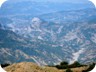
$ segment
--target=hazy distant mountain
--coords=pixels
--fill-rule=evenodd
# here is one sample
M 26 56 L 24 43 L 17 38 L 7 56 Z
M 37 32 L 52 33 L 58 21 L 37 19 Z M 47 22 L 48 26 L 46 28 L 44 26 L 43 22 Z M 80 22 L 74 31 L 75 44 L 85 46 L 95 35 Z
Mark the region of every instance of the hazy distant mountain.
M 30 18 L 25 17 L 27 16 L 23 16 L 15 15 L 17 16 L 11 15 L 13 16 L 9 15 L 2 19 L 2 16 L 1 18 L 1 22 L 3 26 L 2 28 L 4 29 L 0 30 L 0 52 L 0 56 L 2 57 L 0 60 L 2 63 L 11 62 L 31 61 L 35 62 L 40 65 L 52 64 L 56 64 L 64 60 L 66 60 L 70 62 L 72 62 L 76 60 L 81 61 L 79 62 L 84 63 L 95 62 L 96 60 L 96 53 L 95 55 L 96 49 L 96 20 L 95 22 L 96 16 L 96 10 L 94 9 L 86 9 L 82 10 L 75 10 L 58 12 L 41 15 L 40 15 L 36 17 L 32 17 L 29 15 Z M 2 21 L 6 18 L 6 22 Z M 5 24 L 7 25 L 4 25 Z
M 34 16 L 42 14 L 54 12 L 68 10 L 75 10 L 87 8 L 94 8 L 94 5 L 90 2 L 85 3 L 81 3 L 77 2 L 79 3 L 65 2 L 59 2 L 61 3 L 57 2 L 59 3 L 53 2 L 45 2 L 31 1 L 20 1 L 22 0 L 18 1 L 16 0 L 16 2 L 12 1 L 8 0 L 10 1 L 6 1 L 2 6 L 0 9 L 0 15 L 19 15 L 17 14 L 22 15 L 28 15 L 26 16 L 30 15 Z
M 96 49 L 96 9 L 94 9 L 94 6 L 89 3 L 69 3 L 71 2 L 64 3 L 58 2 L 60 3 L 50 2 L 43 2 L 27 1 L 17 2 L 19 1 L 14 2 L 8 1 L 4 3 L 0 10 L 0 55 L 0 62 L 2 63 L 6 63 L 6 62 L 10 63 L 17 62 L 26 61 L 30 61 L 35 62 L 40 65 L 52 64 L 56 64 L 60 62 L 65 60 L 71 63 L 77 60 L 83 63 L 95 62 L 96 60 L 96 53 L 95 55 Z

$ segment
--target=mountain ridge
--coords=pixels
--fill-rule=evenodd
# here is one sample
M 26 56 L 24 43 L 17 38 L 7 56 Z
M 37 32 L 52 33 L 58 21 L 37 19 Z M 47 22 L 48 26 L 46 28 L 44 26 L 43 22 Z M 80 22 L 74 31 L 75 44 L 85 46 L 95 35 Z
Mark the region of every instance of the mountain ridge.
M 96 54 L 95 56 L 96 48 L 96 27 L 96 23 L 95 18 L 96 20 L 96 14 L 95 9 L 90 10 L 86 9 L 87 10 L 77 11 L 59 12 L 40 16 L 32 17 L 30 15 L 30 19 L 25 17 L 18 18 L 20 17 L 16 16 L 7 16 L 8 19 L 5 20 L 7 20 L 10 19 L 11 21 L 7 23 L 1 21 L 2 25 L 5 25 L 4 30 L 0 30 L 4 32 L 0 32 L 2 36 L 0 37 L 3 42 L 2 42 L 0 50 L 1 50 L 1 57 L 7 60 L 3 61 L 3 59 L 0 60 L 0 61 L 4 63 L 9 62 L 13 62 L 30 61 L 28 62 L 32 61 L 38 64 L 39 65 L 55 65 L 61 62 L 62 61 L 66 61 L 70 62 L 70 61 L 74 60 L 74 58 L 82 63 L 88 63 L 96 61 Z M 8 59 L 6 59 L 6 55 L 8 54 Z M 5 46 L 2 45 L 4 44 Z M 13 61 L 11 60 L 14 59 Z M 4 38 L 5 36 L 5 40 Z M 11 52 L 11 56 L 10 54 Z M 78 55 L 75 55 L 76 54 Z

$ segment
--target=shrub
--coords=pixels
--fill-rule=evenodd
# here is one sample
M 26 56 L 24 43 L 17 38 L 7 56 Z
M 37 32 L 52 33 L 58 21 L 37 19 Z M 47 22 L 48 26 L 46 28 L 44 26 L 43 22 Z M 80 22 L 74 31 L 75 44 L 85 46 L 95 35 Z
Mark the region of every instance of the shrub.
M 4 64 L 1 64 L 1 67 L 6 67 L 10 65 L 11 64 L 6 64 L 8 63 Z
M 63 62 L 60 63 L 60 65 L 53 66 L 59 69 L 63 69 L 72 68 L 81 67 L 85 65 L 82 65 L 78 62 L 77 61 L 72 64 L 69 65 L 68 62 L 63 61 Z
M 60 63 L 61 67 L 63 65 L 69 65 L 67 64 L 69 63 L 64 61 Z
M 59 69 L 67 69 L 68 67 L 68 65 L 56 65 L 55 67 Z
M 74 64 L 69 65 L 69 68 L 81 67 L 82 65 L 78 62 L 77 61 L 73 63 Z

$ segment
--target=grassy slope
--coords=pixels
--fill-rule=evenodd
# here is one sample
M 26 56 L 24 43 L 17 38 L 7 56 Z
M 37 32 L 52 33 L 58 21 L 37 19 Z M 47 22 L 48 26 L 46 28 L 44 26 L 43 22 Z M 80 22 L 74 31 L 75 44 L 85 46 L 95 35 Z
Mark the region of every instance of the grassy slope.
M 9 72 L 65 72 L 67 70 L 59 70 L 53 67 L 49 67 L 43 66 L 44 67 L 39 66 L 34 63 L 28 62 L 20 62 L 22 63 L 13 64 L 5 68 L 6 71 Z M 74 71 L 72 72 L 83 72 L 81 71 L 87 69 L 87 67 L 81 67 L 79 68 L 75 68 L 71 69 Z

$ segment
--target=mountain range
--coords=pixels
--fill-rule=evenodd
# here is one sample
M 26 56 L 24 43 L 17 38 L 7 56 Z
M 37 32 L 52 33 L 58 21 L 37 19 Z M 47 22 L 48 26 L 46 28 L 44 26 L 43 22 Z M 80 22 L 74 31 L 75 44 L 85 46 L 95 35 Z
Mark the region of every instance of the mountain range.
M 30 2 L 26 3 L 25 7 L 23 7 L 23 4 L 25 4 L 25 2 L 21 2 L 19 3 L 12 4 L 8 3 L 9 4 L 5 3 L 0 10 L 0 53 L 0 63 L 10 63 L 26 61 L 31 61 L 36 63 L 39 65 L 55 65 L 61 62 L 62 61 L 68 61 L 69 63 L 73 63 L 74 61 L 78 61 L 85 64 L 92 62 L 96 62 L 96 53 L 95 55 L 96 49 L 96 9 L 92 7 L 85 8 L 79 7 L 82 9 L 77 9 L 76 11 L 76 8 L 72 7 L 74 9 L 69 9 L 64 10 L 61 8 L 61 11 L 57 5 L 48 3 L 50 5 L 43 5 L 44 9 L 43 7 L 44 10 L 41 10 L 42 6 L 42 3 L 36 3 Z M 50 9 L 51 5 L 53 6 L 53 9 Z M 54 6 L 57 9 L 55 10 L 54 11 Z M 63 4 L 60 4 L 61 7 Z M 41 9 L 38 11 L 36 10 Z M 16 7 L 16 8 L 14 7 L 15 5 Z M 72 5 L 75 6 L 77 5 Z M 46 8 L 47 6 L 47 10 Z

